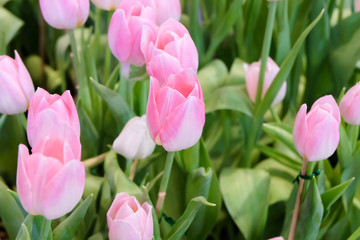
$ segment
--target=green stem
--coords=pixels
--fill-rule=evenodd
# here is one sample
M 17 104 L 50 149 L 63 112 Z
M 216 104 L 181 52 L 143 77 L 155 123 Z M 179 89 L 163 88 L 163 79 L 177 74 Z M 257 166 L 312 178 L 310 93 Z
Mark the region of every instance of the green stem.
M 281 121 L 274 108 L 271 106 L 270 109 L 272 115 L 276 123 L 281 123 Z
M 342 15 L 343 14 L 344 2 L 346 1 L 342 0 L 340 2 L 339 8 L 338 23 L 342 20 Z
M 43 222 L 41 231 L 40 235 L 39 240 L 46 240 L 48 238 L 49 232 L 51 228 L 51 220 L 47 220 L 44 216 L 44 220 Z
M 158 216 L 160 216 L 163 206 L 167 189 L 168 184 L 170 176 L 171 170 L 173 164 L 175 152 L 168 152 L 164 168 L 164 172 L 163 176 L 161 180 L 158 196 L 158 200 L 156 206 L 156 212 Z
M 254 117 L 251 122 L 250 127 L 249 135 L 246 141 L 245 145 L 244 162 L 243 161 L 245 169 L 246 168 L 250 168 L 251 166 L 251 159 L 252 153 L 257 141 L 257 137 L 263 120 L 262 118 L 256 118 Z
M 25 131 L 26 131 L 27 127 L 27 119 L 24 113 L 20 113 L 22 114 L 18 114 L 18 117 Z
M 126 161 L 125 174 L 128 178 L 130 176 L 131 168 L 133 160 L 132 159 L 127 159 Z
M 104 83 L 107 83 L 109 76 L 110 69 L 111 57 L 111 53 L 110 49 L 108 45 L 106 45 L 105 61 L 104 72 Z M 110 13 L 110 10 L 107 14 L 108 18 L 107 26 L 111 25 L 110 24 L 111 19 L 112 15 L 112 10 Z

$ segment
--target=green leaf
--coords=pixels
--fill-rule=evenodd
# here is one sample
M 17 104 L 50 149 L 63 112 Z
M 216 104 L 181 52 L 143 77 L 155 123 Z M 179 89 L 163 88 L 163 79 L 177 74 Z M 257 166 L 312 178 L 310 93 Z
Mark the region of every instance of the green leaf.
M 4 35 L 5 45 L 9 44 L 9 43 L 14 37 L 21 27 L 23 26 L 24 22 L 20 19 L 4 8 L 0 6 L 0 35 Z
M 63 239 L 72 239 L 75 234 L 77 229 L 81 222 L 83 220 L 93 196 L 93 194 L 91 194 L 73 211 L 69 217 L 68 217 L 55 228 L 53 232 L 53 236 L 54 240 Z
M 244 86 L 225 86 L 218 89 L 211 93 L 211 96 L 204 98 L 205 106 L 205 112 L 208 113 L 219 110 L 232 110 L 241 112 L 247 114 L 248 116 L 252 116 L 252 110 L 253 106 L 249 98 L 244 90 Z
M 228 71 L 226 65 L 220 60 L 216 59 L 211 62 L 205 66 L 201 69 L 199 71 L 197 75 L 199 81 L 203 92 L 204 98 L 209 97 L 212 95 L 213 91 L 217 89 L 220 86 L 224 85 L 225 82 L 228 74 Z
M 354 233 L 353 231 L 353 234 L 346 240 L 355 240 L 359 239 L 360 235 L 360 227 L 358 227 Z
M 257 239 L 261 238 L 266 223 L 269 199 L 270 195 L 270 175 L 266 172 L 262 170 L 248 169 L 236 169 L 228 168 L 221 171 L 220 176 L 220 187 L 226 207 L 230 215 L 246 239 Z
M 352 183 L 355 178 L 354 177 L 332 188 L 321 194 L 321 198 L 323 205 L 325 211 L 329 211 L 331 207 L 335 202 L 336 200 L 340 198 L 347 189 L 351 183 Z
M 293 169 L 301 169 L 301 165 L 302 165 L 299 161 L 294 159 L 290 157 L 286 154 L 284 154 L 276 149 L 263 145 L 257 145 L 257 149 L 261 150 L 259 151 L 261 152 L 267 156 L 275 160 L 279 163 L 285 166 L 289 167 Z
M 339 163 L 340 163 L 342 169 L 345 169 L 350 164 L 353 162 L 352 159 L 352 152 L 353 152 L 352 148 L 352 144 L 350 139 L 346 132 L 344 124 L 340 124 L 340 130 L 339 128 L 340 134 L 340 139 L 339 144 L 337 150 L 337 154 L 339 159 Z
M 18 232 L 22 222 L 24 221 L 24 216 L 16 201 L 15 200 L 8 191 L 7 189 L 8 189 L 6 185 L 1 181 L 0 182 L 0 207 L 0 217 L 8 234 L 11 239 L 14 239 Z
M 28 214 L 24 208 L 23 207 L 21 203 L 17 192 L 12 191 L 11 189 L 7 189 L 8 193 L 9 192 L 16 202 L 23 215 L 23 216 L 27 216 Z
M 281 65 L 280 70 L 273 81 L 262 100 L 255 111 L 255 116 L 263 116 L 272 103 L 280 89 L 283 83 L 287 78 L 296 59 L 297 55 L 300 50 L 305 39 L 309 33 L 321 18 L 324 13 L 323 9 L 316 19 L 306 28 L 297 41 Z
M 233 62 L 231 67 L 230 70 L 228 78 L 226 84 L 229 85 L 234 85 L 245 84 L 245 77 L 244 62 L 242 59 L 236 58 Z
M 215 206 L 215 204 L 209 203 L 204 197 L 201 196 L 194 198 L 191 200 L 182 216 L 177 220 L 175 224 L 172 228 L 171 230 L 165 238 L 166 239 L 173 240 L 182 238 L 188 228 L 195 217 L 199 209 L 202 205 L 211 206 Z
M 24 226 L 26 225 L 22 223 L 20 227 L 20 229 L 16 237 L 16 240 L 31 240 L 30 235 L 26 226 Z

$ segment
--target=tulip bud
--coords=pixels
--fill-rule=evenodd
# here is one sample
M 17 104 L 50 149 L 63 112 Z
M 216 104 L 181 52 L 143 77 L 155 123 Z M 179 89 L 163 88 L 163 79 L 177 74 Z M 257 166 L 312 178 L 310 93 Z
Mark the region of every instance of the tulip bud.
M 34 147 L 37 141 L 41 141 L 49 132 L 60 131 L 62 125 L 70 126 L 73 130 L 76 136 L 79 137 L 80 135 L 80 125 L 78 116 L 75 104 L 71 95 L 70 91 L 66 91 L 60 96 L 57 94 L 51 95 L 45 89 L 38 88 L 31 100 L 29 107 L 27 127 L 27 133 L 29 142 L 32 147 Z
M 181 14 L 181 5 L 179 0 L 165 0 L 167 1 L 161 0 L 155 0 L 156 8 L 156 18 L 157 24 L 161 25 L 161 24 L 167 20 L 167 19 L 172 18 L 175 20 L 180 20 Z
M 284 238 L 280 236 L 281 237 L 275 237 L 267 240 L 284 240 Z
M 155 11 L 153 3 L 151 0 L 140 0 L 136 1 L 130 0 L 123 0 L 118 8 L 113 15 L 109 27 L 108 35 L 109 47 L 116 58 L 121 62 L 126 62 L 138 66 L 144 65 L 145 61 L 141 48 L 142 36 L 143 29 L 146 28 L 148 39 L 154 39 L 157 29 L 155 22 Z
M 153 223 L 151 207 L 148 203 L 144 202 L 141 206 L 136 198 L 125 193 L 119 193 L 115 198 L 112 204 L 107 213 L 107 220 L 109 231 L 109 240 L 121 239 L 142 240 L 151 240 L 153 236 Z
M 192 146 L 198 141 L 201 136 L 205 120 L 205 107 L 201 88 L 195 73 L 192 69 L 188 69 L 177 74 L 170 74 L 168 79 L 157 79 L 154 77 L 150 77 L 150 90 L 147 108 L 147 123 L 151 137 L 157 144 L 162 145 L 168 151 L 176 151 L 188 148 Z
M 339 140 L 340 113 L 336 101 L 332 96 L 328 95 L 321 98 L 316 101 L 308 113 L 306 114 L 307 107 L 304 103 L 297 114 L 294 125 L 293 136 L 295 146 L 299 154 L 310 161 L 317 161 L 325 159 L 331 156 L 335 151 L 338 145 Z
M 261 61 L 253 63 L 249 65 L 248 64 L 244 64 L 246 87 L 249 97 L 254 103 L 256 100 L 257 91 L 259 78 L 260 73 Z M 266 67 L 264 80 L 262 90 L 261 99 L 264 97 L 267 91 L 280 69 L 278 65 L 268 56 Z M 273 105 L 277 104 L 284 99 L 286 92 L 286 82 L 284 82 L 272 104 Z
M 117 9 L 122 1 L 123 0 L 91 0 L 94 4 L 97 7 L 104 10 L 113 10 Z
M 113 148 L 116 153 L 123 155 L 127 159 L 143 159 L 151 155 L 154 150 L 155 146 L 154 142 L 151 138 L 146 123 L 146 114 L 141 117 L 134 117 L 127 122 L 120 134 L 115 140 L 113 144 Z
M 89 0 L 40 0 L 40 6 L 42 14 L 46 22 L 51 26 L 58 29 L 72 29 L 80 26 L 84 24 L 87 19 L 89 14 L 90 6 Z
M 34 93 L 34 88 L 32 80 L 26 68 L 17 52 L 15 50 L 15 60 L 9 57 L 4 55 L 0 57 L 0 113 L 7 114 L 16 114 L 24 112 L 27 110 L 30 100 Z
M 357 83 L 356 85 L 349 89 L 343 97 L 340 102 L 340 108 L 341 116 L 343 117 L 344 121 L 350 124 L 355 125 L 360 125 L 360 107 L 359 109 L 360 103 L 360 83 Z

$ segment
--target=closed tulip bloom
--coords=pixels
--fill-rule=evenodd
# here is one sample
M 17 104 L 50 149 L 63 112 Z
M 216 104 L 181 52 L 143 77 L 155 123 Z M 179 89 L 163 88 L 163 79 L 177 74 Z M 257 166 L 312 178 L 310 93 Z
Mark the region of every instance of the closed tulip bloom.
M 34 93 L 34 86 L 31 78 L 26 68 L 17 52 L 15 50 L 15 59 L 13 59 L 8 56 L 0 56 L 0 113 L 7 114 L 16 114 L 24 112 L 27 110 L 30 100 Z
M 51 26 L 58 29 L 72 29 L 80 26 L 85 23 L 87 19 L 89 14 L 90 6 L 89 0 L 39 0 L 40 8 L 43 16 L 46 22 Z
M 150 90 L 147 108 L 147 124 L 152 138 L 157 144 L 162 145 L 168 151 L 176 151 L 188 148 L 194 145 L 199 139 L 202 133 L 205 120 L 205 107 L 201 88 L 195 73 L 192 69 L 188 69 L 177 74 L 171 74 L 167 80 L 150 77 Z
M 169 19 L 160 26 L 154 41 L 151 40 L 152 35 L 150 30 L 144 29 L 144 40 L 141 45 L 142 50 L 144 53 L 146 61 L 148 65 L 152 65 L 151 61 L 153 61 L 154 57 L 158 55 L 169 55 L 178 61 L 182 69 L 186 69 L 191 68 L 195 72 L 197 72 L 198 66 L 198 53 L 195 45 L 187 29 L 179 22 L 173 19 Z M 152 68 L 151 66 L 146 68 L 150 76 L 153 76 Z
M 123 155 L 127 159 L 143 159 L 151 155 L 154 150 L 156 144 L 154 142 L 151 138 L 146 122 L 146 114 L 141 117 L 134 117 L 127 122 L 120 134 L 115 140 L 113 144 L 113 148 L 116 153 Z
M 144 202 L 141 206 L 136 198 L 125 193 L 120 193 L 116 195 L 116 196 L 112 204 L 107 213 L 107 220 L 109 231 L 109 239 L 112 240 L 120 239 L 143 240 L 151 240 L 153 236 L 153 223 L 151 207 L 148 203 Z
M 261 61 L 253 63 L 249 65 L 248 64 L 244 64 L 246 87 L 249 97 L 255 103 L 258 86 L 259 77 L 260 73 Z M 261 98 L 263 98 L 280 69 L 278 65 L 268 56 L 266 67 L 264 80 L 262 90 Z M 286 82 L 284 82 L 279 91 L 272 104 L 274 105 L 280 102 L 284 99 L 286 92 Z
M 335 151 L 338 145 L 339 141 L 340 112 L 336 102 L 332 96 L 328 95 L 321 98 L 316 101 L 308 113 L 306 113 L 307 109 L 306 104 L 303 104 L 297 114 L 294 125 L 293 136 L 295 146 L 299 154 L 310 161 L 317 161 L 325 159 L 331 156 Z
M 155 22 L 155 11 L 153 1 L 149 0 L 140 0 L 136 1 L 130 0 L 123 0 L 119 7 L 113 15 L 110 24 L 108 34 L 108 39 L 110 48 L 115 57 L 121 62 L 124 62 L 138 66 L 144 65 L 145 61 L 144 56 L 141 50 L 142 34 L 143 30 L 146 26 L 147 32 L 147 38 L 150 40 L 155 38 L 157 29 Z
M 51 135 L 46 137 L 36 150 L 30 155 L 27 147 L 21 144 L 19 147 L 17 173 L 17 189 L 21 203 L 26 211 L 33 215 L 43 215 L 49 220 L 55 219 L 63 216 L 71 211 L 80 200 L 83 193 L 85 181 L 85 169 L 83 164 L 77 156 L 75 156 L 69 143 L 56 135 Z M 77 143 L 80 144 L 79 140 Z
M 61 125 L 65 125 L 71 127 L 75 133 L 79 138 L 80 134 L 80 125 L 78 116 L 75 104 L 71 95 L 69 91 L 65 91 L 61 96 L 57 94 L 52 95 L 42 88 L 38 88 L 30 102 L 28 116 L 27 129 L 28 139 L 31 146 L 34 147 L 37 141 L 41 141 L 49 132 L 63 128 Z
M 117 9 L 122 1 L 123 0 L 91 0 L 94 4 L 97 7 L 104 10 L 113 10 Z
M 359 109 L 360 103 L 360 83 L 357 83 L 357 84 L 348 90 L 341 100 L 340 104 L 340 108 L 341 116 L 343 117 L 344 121 L 350 124 L 355 125 L 360 125 L 360 107 Z
M 165 0 L 167 1 L 161 0 L 155 0 L 156 8 L 156 20 L 158 25 L 160 25 L 167 20 L 167 19 L 172 18 L 177 21 L 180 20 L 181 14 L 181 5 L 179 0 Z

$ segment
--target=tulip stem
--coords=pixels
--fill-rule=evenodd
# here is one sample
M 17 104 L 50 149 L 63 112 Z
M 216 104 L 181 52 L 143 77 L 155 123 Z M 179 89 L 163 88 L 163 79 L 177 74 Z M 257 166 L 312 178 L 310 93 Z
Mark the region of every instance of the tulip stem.
M 270 109 L 272 115 L 275 122 L 277 123 L 281 123 L 281 121 L 274 108 L 271 106 Z
M 44 216 L 44 220 L 42 226 L 40 235 L 39 240 L 44 240 L 48 239 L 49 232 L 51 228 L 51 220 L 47 220 Z
M 139 160 L 140 159 L 135 159 L 132 161 L 131 168 L 129 178 L 132 182 L 135 176 L 136 170 Z
M 163 206 L 166 194 L 166 192 L 170 176 L 171 170 L 173 163 L 175 152 L 168 152 L 164 168 L 164 172 L 163 176 L 161 180 L 160 189 L 159 188 L 158 198 L 156 206 L 156 212 L 158 216 L 160 216 Z
M 106 152 L 104 153 L 99 155 L 85 160 L 83 162 L 84 166 L 90 168 L 94 167 L 102 163 L 102 161 L 103 163 L 108 152 Z
M 299 180 L 299 185 L 296 199 L 295 206 L 292 218 L 288 240 L 293 240 L 295 235 L 296 228 L 299 212 L 300 206 L 304 183 L 304 179 L 300 177 Z M 301 175 L 306 175 L 306 172 L 308 160 L 305 156 L 304 159 L 302 166 Z

